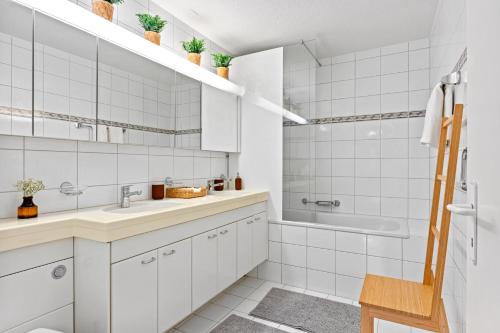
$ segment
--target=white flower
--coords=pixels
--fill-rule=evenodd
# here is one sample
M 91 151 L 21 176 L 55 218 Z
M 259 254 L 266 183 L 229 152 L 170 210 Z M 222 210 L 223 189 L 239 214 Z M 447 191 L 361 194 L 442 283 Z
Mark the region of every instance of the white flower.
M 30 178 L 31 179 L 23 180 L 19 180 L 16 185 L 18 191 L 23 192 L 23 197 L 30 197 L 37 193 L 39 191 L 45 189 L 43 182 L 39 180 L 35 180 Z

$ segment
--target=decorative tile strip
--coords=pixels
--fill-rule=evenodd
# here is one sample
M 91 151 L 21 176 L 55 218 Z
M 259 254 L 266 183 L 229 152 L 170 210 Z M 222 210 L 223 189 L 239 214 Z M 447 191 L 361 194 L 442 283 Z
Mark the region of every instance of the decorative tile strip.
M 395 119 L 408 118 L 425 117 L 425 110 L 419 110 L 421 111 L 400 112 L 377 114 L 359 115 L 353 116 L 333 117 L 321 118 L 309 119 L 307 124 L 299 124 L 295 122 L 291 121 L 284 121 L 282 126 L 300 126 L 309 125 L 326 124 L 337 123 L 356 122 L 365 121 L 382 120 Z
M 45 111 L 41 111 L 35 110 L 34 115 L 35 118 L 42 118 L 65 121 L 93 125 L 101 125 L 113 127 L 123 128 L 124 130 L 129 129 L 147 132 L 166 134 L 177 135 L 199 133 L 201 133 L 201 129 L 192 129 L 176 131 L 177 130 L 164 129 L 139 125 L 130 124 L 100 119 L 96 121 L 96 119 L 62 114 Z M 6 106 L 0 106 L 0 114 L 7 115 L 11 115 L 20 117 L 31 118 L 33 115 L 31 110 L 22 109 L 5 107 Z

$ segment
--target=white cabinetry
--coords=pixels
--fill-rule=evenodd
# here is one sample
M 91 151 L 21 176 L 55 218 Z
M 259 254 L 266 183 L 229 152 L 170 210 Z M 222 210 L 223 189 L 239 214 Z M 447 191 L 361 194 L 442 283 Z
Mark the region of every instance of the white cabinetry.
M 177 322 L 191 313 L 191 239 L 187 239 L 179 242 L 159 249 L 158 252 L 158 332 L 163 332 L 177 323 Z
M 219 292 L 225 289 L 236 281 L 237 263 L 237 257 L 236 252 L 237 244 L 236 223 L 231 224 L 218 229 L 218 260 L 217 265 L 218 269 L 217 286 L 217 291 Z
M 238 246 L 237 253 L 238 266 L 237 277 L 239 278 L 246 274 L 259 264 L 266 260 L 268 256 L 267 241 L 268 237 L 267 232 L 268 225 L 267 220 L 266 213 L 261 213 L 238 222 L 237 227 L 238 238 L 237 241 Z
M 192 266 L 193 270 L 192 287 L 192 309 L 195 310 L 206 302 L 211 298 L 217 294 L 217 249 L 217 241 L 218 234 L 216 230 L 214 231 L 210 231 L 197 236 L 193 237 L 193 243 Z
M 113 265 L 111 272 L 111 304 L 112 332 L 123 333 L 157 333 L 157 250 L 131 258 Z

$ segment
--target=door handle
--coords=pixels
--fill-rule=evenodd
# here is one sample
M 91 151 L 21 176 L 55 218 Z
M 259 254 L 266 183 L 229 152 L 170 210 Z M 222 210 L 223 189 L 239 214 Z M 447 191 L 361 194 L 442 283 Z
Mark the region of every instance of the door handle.
M 144 265 L 154 262 L 157 259 L 154 257 L 150 257 L 152 258 L 142 260 L 141 263 Z
M 175 249 L 172 249 L 172 250 L 168 252 L 164 252 L 163 254 L 164 256 L 168 256 L 172 255 L 176 253 Z

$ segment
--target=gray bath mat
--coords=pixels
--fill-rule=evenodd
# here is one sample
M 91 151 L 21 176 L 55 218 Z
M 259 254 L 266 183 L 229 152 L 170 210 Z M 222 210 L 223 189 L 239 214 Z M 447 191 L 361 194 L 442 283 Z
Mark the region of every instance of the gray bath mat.
M 265 297 L 250 314 L 250 315 L 312 333 L 360 333 L 360 308 L 354 306 L 295 292 L 277 288 L 272 288 Z
M 227 318 L 209 333 L 285 333 L 285 332 L 276 328 L 271 327 L 236 315 L 231 315 Z

